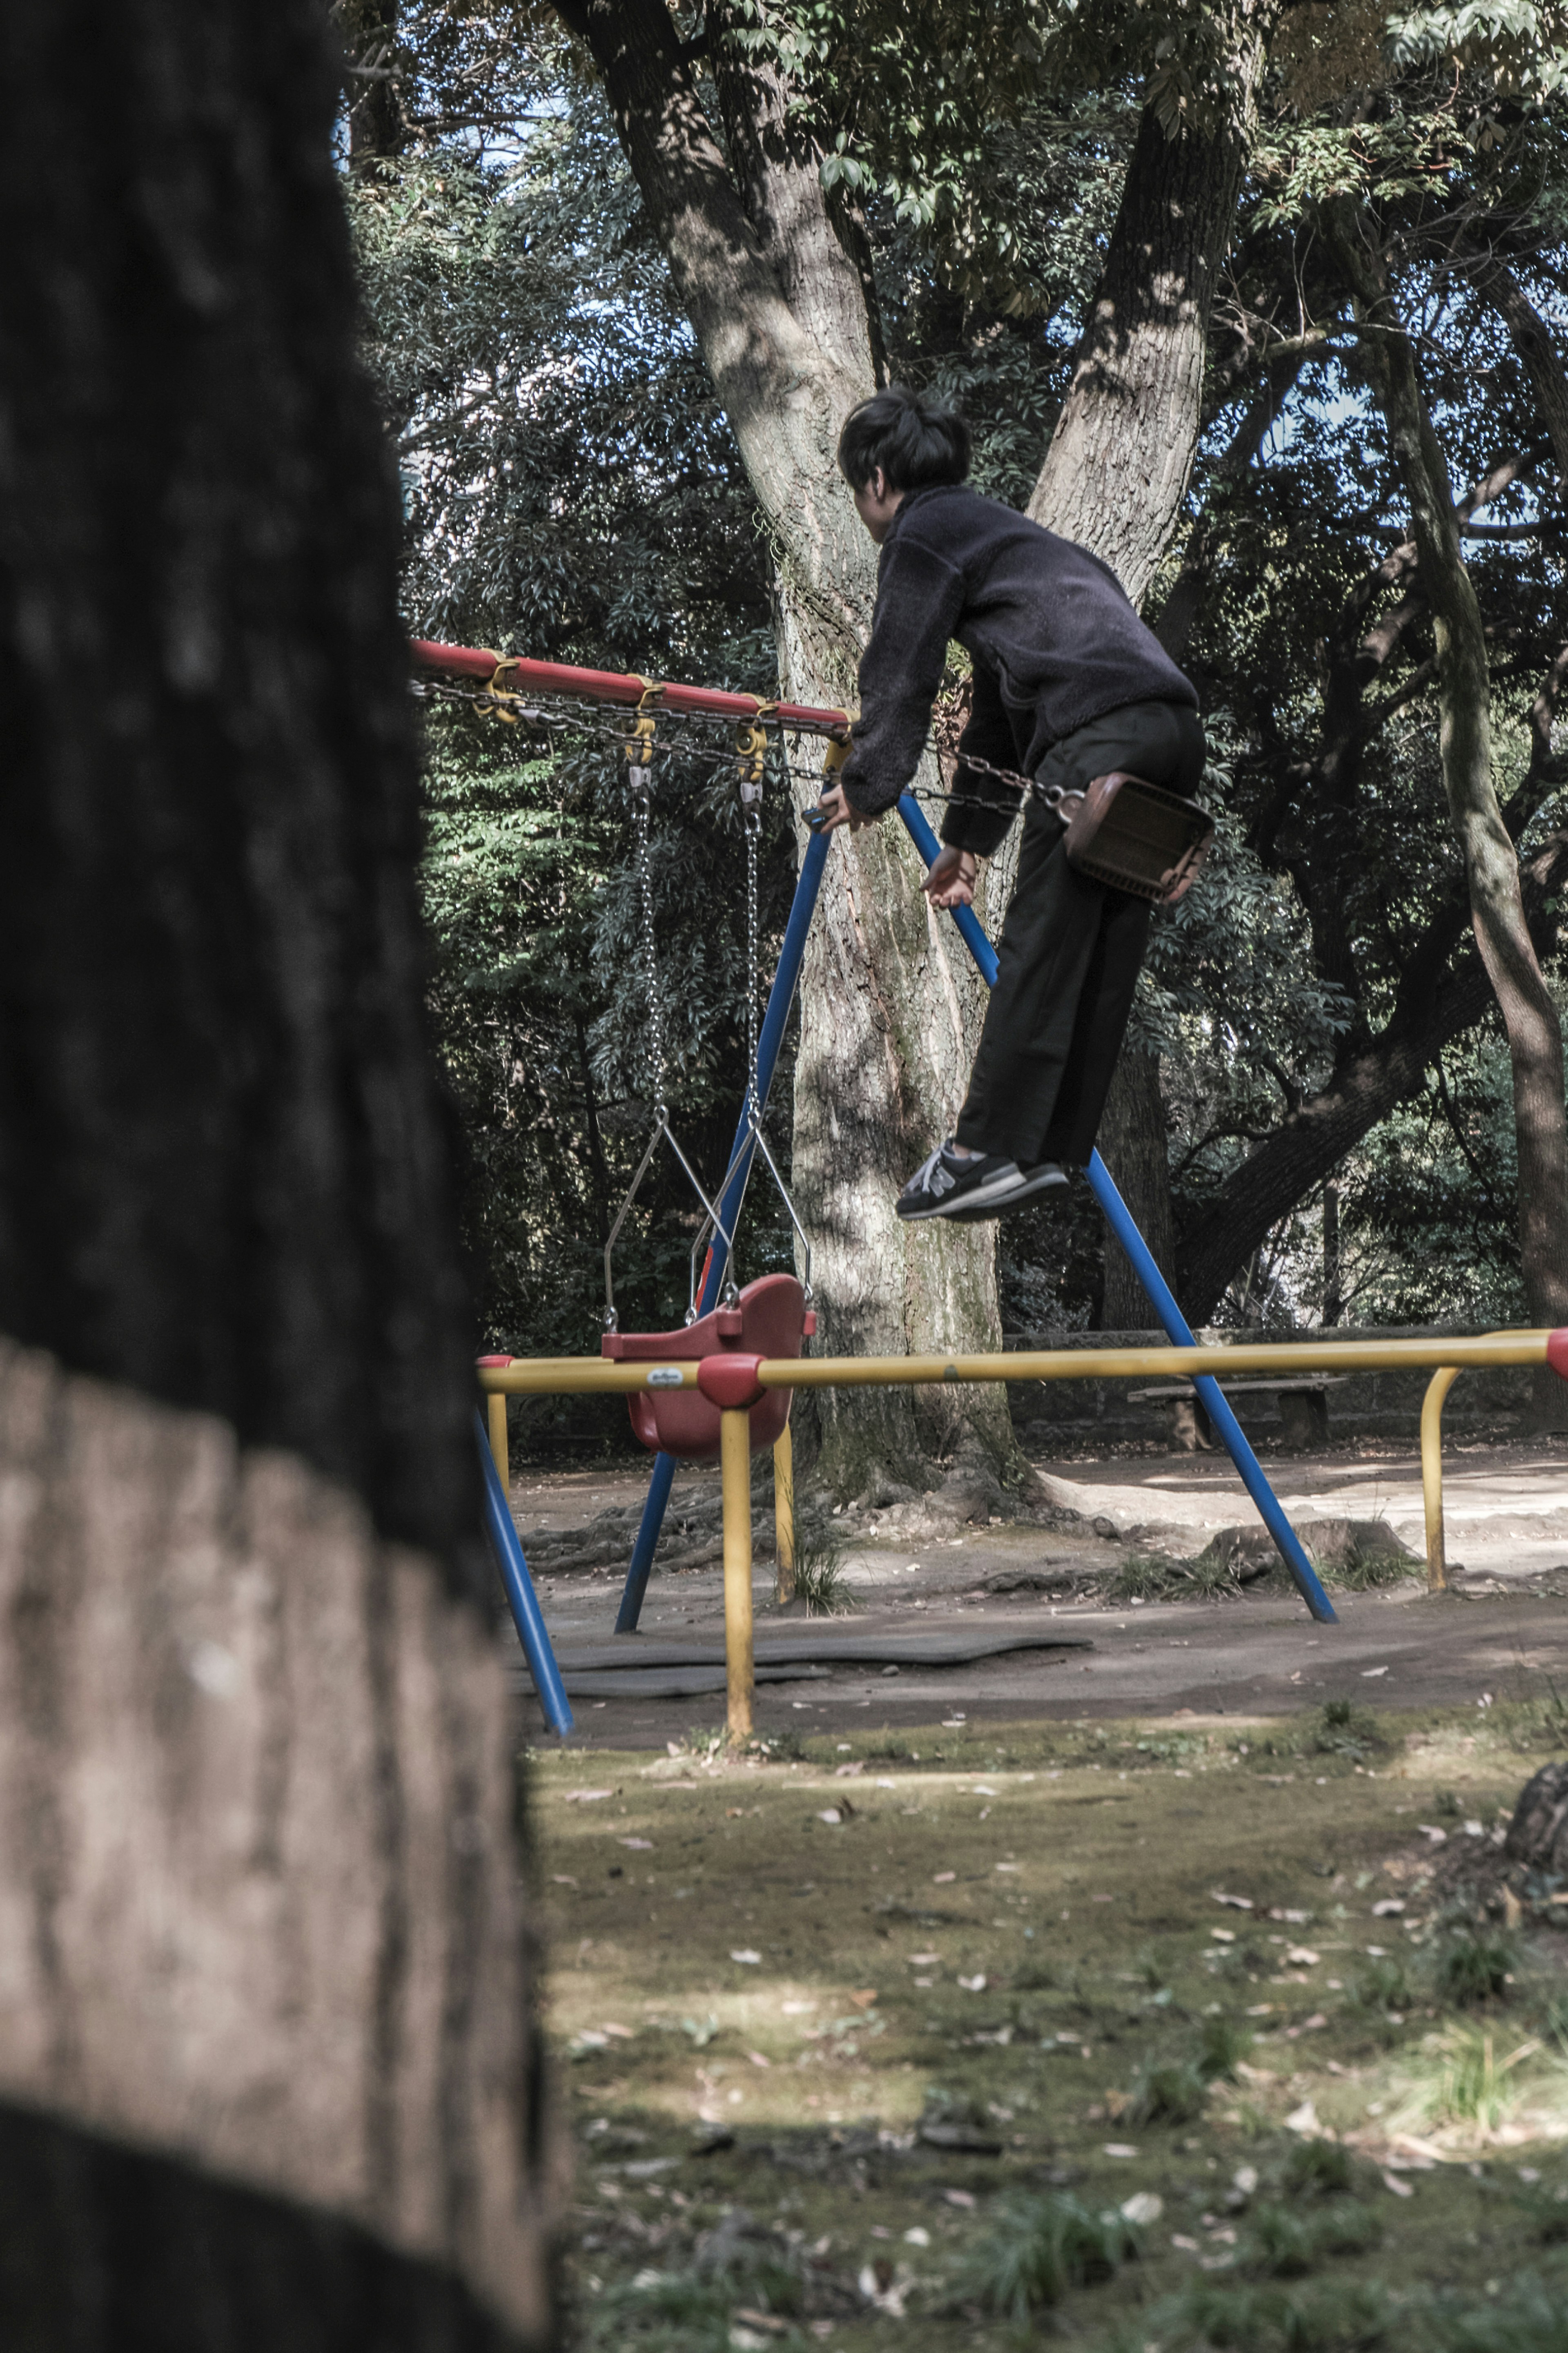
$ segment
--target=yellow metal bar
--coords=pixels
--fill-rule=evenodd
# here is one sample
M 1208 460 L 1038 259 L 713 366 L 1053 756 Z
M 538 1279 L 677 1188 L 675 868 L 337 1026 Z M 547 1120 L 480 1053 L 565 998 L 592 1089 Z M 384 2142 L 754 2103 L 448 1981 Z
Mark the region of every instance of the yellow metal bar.
M 756 1377 L 763 1388 L 1148 1377 L 1235 1377 L 1251 1373 L 1354 1375 L 1372 1371 L 1531 1365 L 1546 1362 L 1548 1330 L 1516 1331 L 1473 1338 L 1263 1345 L 1184 1348 L 1089 1349 L 944 1356 L 785 1358 L 762 1361 Z M 653 1365 L 582 1358 L 521 1359 L 478 1369 L 479 1385 L 489 1394 L 591 1394 L 698 1387 L 698 1361 Z
M 776 1599 L 781 1606 L 794 1599 L 795 1586 L 795 1539 L 792 1435 L 787 1422 L 773 1448 L 776 1578 Z
M 1442 1413 L 1447 1396 L 1462 1367 L 1451 1364 L 1436 1370 L 1428 1385 L 1423 1403 L 1420 1428 L 1428 1591 L 1447 1589 L 1442 1483 Z
M 745 1408 L 721 1410 L 721 1419 L 723 1577 L 728 1700 L 728 1731 L 732 1743 L 748 1738 L 752 1731 L 753 1653 L 752 1627 L 750 1413 Z
M 675 1366 L 614 1362 L 594 1358 L 560 1358 L 556 1359 L 519 1359 L 505 1366 L 482 1366 L 477 1372 L 480 1388 L 490 1394 L 622 1394 L 651 1388 L 696 1388 L 699 1363 L 693 1359 Z
M 489 1445 L 503 1493 L 510 1497 L 510 1465 L 506 1397 L 501 1394 L 491 1394 L 488 1400 L 488 1420 Z
M 1069 1350 L 973 1356 L 764 1360 L 757 1371 L 763 1388 L 1106 1378 L 1209 1375 L 1220 1379 L 1249 1373 L 1355 1373 L 1380 1370 L 1416 1370 L 1441 1366 L 1522 1365 L 1545 1362 L 1549 1332 L 1540 1329 L 1479 1337 L 1357 1343 L 1253 1345 L 1222 1347 Z

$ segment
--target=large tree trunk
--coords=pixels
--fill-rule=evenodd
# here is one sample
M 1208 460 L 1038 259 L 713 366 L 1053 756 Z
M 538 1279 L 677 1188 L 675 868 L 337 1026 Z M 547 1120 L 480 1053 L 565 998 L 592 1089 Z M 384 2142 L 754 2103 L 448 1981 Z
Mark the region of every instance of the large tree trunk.
M 842 418 L 875 381 L 873 336 L 857 237 L 821 192 L 818 153 L 787 110 L 788 90 L 773 69 L 752 60 L 721 6 L 709 11 L 706 49 L 724 119 L 721 147 L 663 0 L 562 0 L 558 13 L 590 47 L 642 196 L 731 424 L 775 549 L 783 691 L 792 698 L 854 708 L 856 673 L 875 595 L 875 556 L 834 460 Z M 805 964 L 795 1088 L 795 1178 L 813 1246 L 825 1347 L 839 1354 L 1000 1345 L 993 1244 L 984 1229 L 900 1226 L 892 1209 L 899 1182 L 952 1124 L 978 1028 L 981 990 L 918 896 L 919 864 L 894 818 L 835 846 Z M 877 1469 L 917 1472 L 921 1450 L 978 1443 L 1002 1466 L 1014 1460 L 1010 1426 L 1001 1392 L 914 1401 L 907 1391 L 857 1390 L 821 1397 L 822 1474 L 843 1493 L 856 1492 Z
M 1175 1275 L 1175 1236 L 1168 1158 L 1168 1123 L 1161 1087 L 1159 1056 L 1129 1039 L 1119 1057 L 1107 1102 L 1100 1139 L 1101 1154 L 1162 1272 L 1173 1282 Z M 1142 1283 L 1123 1250 L 1108 1230 L 1105 1240 L 1101 1327 L 1111 1331 L 1151 1328 L 1159 1321 Z
M 1430 423 L 1411 346 L 1382 255 L 1364 240 L 1362 223 L 1341 204 L 1332 214 L 1334 237 L 1366 325 L 1364 357 L 1410 500 L 1421 583 L 1433 616 L 1437 663 L 1441 765 L 1450 818 L 1464 853 L 1474 932 L 1507 1031 L 1513 1078 L 1521 1250 L 1528 1314 L 1532 1324 L 1558 1325 L 1568 1320 L 1568 1122 L 1564 1118 L 1563 1040 L 1557 1007 L 1544 981 L 1525 920 L 1518 859 L 1497 798 L 1491 763 L 1489 663 L 1482 620 L 1462 552 L 1446 459 Z M 1544 1366 L 1535 1381 L 1535 1416 L 1552 1426 L 1568 1428 L 1568 1395 Z
M 446 1130 L 421 1021 L 417 792 L 395 593 L 397 506 L 352 347 L 354 287 L 328 149 L 334 97 L 316 0 L 138 0 L 109 16 L 77 0 L 17 0 L 0 21 L 0 68 L 11 102 L 0 308 L 0 730 L 6 746 L 0 920 L 0 2159 L 7 2222 L 0 2318 L 5 2342 L 116 2353 L 128 2345 L 501 2348 L 547 2333 L 537 2067 L 522 1929 L 511 1716 L 476 1541 L 469 1319 L 458 1271 Z
M 1202 420 L 1202 396 L 1210 314 L 1256 121 L 1257 90 L 1277 6 L 1251 5 L 1237 9 L 1225 111 L 1212 125 L 1168 130 L 1152 105 L 1142 115 L 1104 267 L 1075 356 L 1070 384 L 1028 510 L 1035 519 L 1092 550 L 1112 567 L 1135 605 L 1141 605 L 1180 520 Z
M 1152 106 L 1144 108 L 1104 266 L 1076 353 L 1070 383 L 1028 507 L 1034 519 L 1091 550 L 1114 570 L 1133 603 L 1141 606 L 1180 521 L 1200 428 L 1210 313 L 1256 120 L 1257 89 L 1275 7 L 1254 5 L 1239 11 L 1228 105 L 1220 118 L 1200 129 L 1183 125 L 1172 136 Z M 1125 1047 L 1105 1111 L 1105 1156 L 1163 1271 L 1172 1271 L 1174 1246 L 1166 1135 L 1156 1058 Z M 1129 1261 L 1107 1233 L 1101 1316 L 1106 1328 L 1142 1328 L 1154 1312 Z M 1016 839 L 994 867 L 992 887 L 998 895 L 1010 889 L 1016 859 Z

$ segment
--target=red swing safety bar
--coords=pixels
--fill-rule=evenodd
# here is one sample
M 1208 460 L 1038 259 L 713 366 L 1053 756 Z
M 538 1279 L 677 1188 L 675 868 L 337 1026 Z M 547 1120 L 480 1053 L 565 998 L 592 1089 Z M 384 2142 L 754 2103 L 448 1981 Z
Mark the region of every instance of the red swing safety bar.
M 659 708 L 677 713 L 745 721 L 764 714 L 785 729 L 843 739 L 852 715 L 841 709 L 771 702 L 757 696 L 673 682 L 654 683 L 637 675 L 605 672 L 554 663 L 498 655 L 486 649 L 447 646 L 435 641 L 415 639 L 410 642 L 411 656 L 417 668 L 507 694 L 563 694 L 610 704 L 636 707 L 651 695 Z

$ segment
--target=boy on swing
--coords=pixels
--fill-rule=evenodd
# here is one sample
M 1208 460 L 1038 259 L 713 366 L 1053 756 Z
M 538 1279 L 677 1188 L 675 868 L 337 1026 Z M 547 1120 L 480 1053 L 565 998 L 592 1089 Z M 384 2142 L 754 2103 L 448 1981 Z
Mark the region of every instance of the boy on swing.
M 838 784 L 821 801 L 823 828 L 860 827 L 891 809 L 916 774 L 952 638 L 963 645 L 973 659 L 973 712 L 959 742 L 959 783 L 942 828 L 942 848 L 921 886 L 938 909 L 973 902 L 978 859 L 993 854 L 1006 832 L 1021 792 L 964 762 L 966 754 L 1073 791 L 1117 769 L 1187 797 L 1196 792 L 1205 754 L 1194 690 L 1138 616 L 1110 569 L 1087 551 L 966 487 L 970 438 L 963 420 L 895 385 L 861 403 L 845 422 L 837 456 L 864 525 L 881 551 L 872 631 L 859 670 L 861 711 Z M 999 965 L 966 1097 L 954 1130 L 904 1186 L 896 1206 L 900 1219 L 991 1219 L 1067 1182 L 1066 1168 L 1088 1163 L 1146 948 L 1150 909 L 1143 900 L 1079 872 L 1064 856 L 1065 822 L 1034 795 L 1028 798 L 1016 881 L 998 945 Z

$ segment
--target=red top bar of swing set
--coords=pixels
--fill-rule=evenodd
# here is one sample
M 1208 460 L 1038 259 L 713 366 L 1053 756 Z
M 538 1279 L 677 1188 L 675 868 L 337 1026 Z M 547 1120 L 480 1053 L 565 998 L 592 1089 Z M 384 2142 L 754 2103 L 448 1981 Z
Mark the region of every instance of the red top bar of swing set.
M 596 702 L 633 707 L 640 703 L 651 682 L 632 674 L 609 673 L 542 661 L 498 656 L 485 649 L 447 646 L 434 641 L 411 640 L 411 654 L 418 667 L 489 686 L 500 663 L 505 662 L 508 691 L 568 694 Z M 786 728 L 842 738 L 850 724 L 850 714 L 842 710 L 784 702 L 773 705 L 754 696 L 676 683 L 658 683 L 656 706 L 674 712 L 745 721 L 763 712 Z

